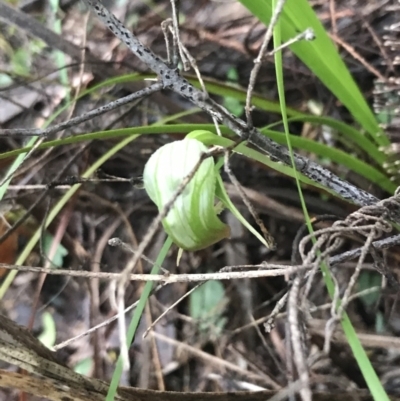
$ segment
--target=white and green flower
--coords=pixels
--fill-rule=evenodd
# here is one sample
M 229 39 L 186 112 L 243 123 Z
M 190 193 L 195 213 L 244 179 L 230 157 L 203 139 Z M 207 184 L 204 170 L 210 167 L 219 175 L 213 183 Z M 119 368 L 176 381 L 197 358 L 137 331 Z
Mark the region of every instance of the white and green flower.
M 189 183 L 173 204 L 172 208 L 162 222 L 165 230 L 180 248 L 192 251 L 203 249 L 229 236 L 230 232 L 229 226 L 223 223 L 217 215 L 215 204 L 215 194 L 217 182 L 217 174 L 213 160 L 210 156 L 204 160 Z M 184 140 L 172 142 L 163 146 L 152 155 L 145 166 L 143 177 L 145 189 L 160 211 L 173 197 L 182 181 L 194 168 L 203 154 L 208 148 L 196 139 L 186 138 Z

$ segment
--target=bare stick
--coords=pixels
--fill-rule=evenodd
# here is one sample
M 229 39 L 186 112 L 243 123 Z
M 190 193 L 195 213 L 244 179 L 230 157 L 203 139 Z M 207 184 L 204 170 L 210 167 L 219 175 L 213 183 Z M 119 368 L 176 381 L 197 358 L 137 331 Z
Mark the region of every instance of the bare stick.
M 160 320 L 181 302 L 196 290 L 206 282 L 198 284 L 194 287 L 188 291 L 176 301 L 171 305 L 166 308 L 166 310 L 161 313 L 144 332 L 142 337 L 145 338 L 148 334 Z
M 162 89 L 162 85 L 159 83 L 155 83 L 150 86 L 100 107 L 80 116 L 75 117 L 69 120 L 45 129 L 4 129 L 0 130 L 0 136 L 41 136 L 46 137 L 56 133 L 65 129 L 67 129 L 82 123 L 129 103 L 139 98 L 145 97 Z
M 254 61 L 254 66 L 251 72 L 247 92 L 245 109 L 247 121 L 249 128 L 253 128 L 253 124 L 251 112 L 251 103 L 252 95 L 257 77 L 262 64 L 262 61 L 267 51 L 267 47 L 269 43 L 272 36 L 273 30 L 283 9 L 286 0 L 279 0 L 274 9 L 272 14 L 271 19 L 264 37 L 258 56 Z
M 293 350 L 293 356 L 299 378 L 301 384 L 301 388 L 299 391 L 301 397 L 303 401 L 312 401 L 312 395 L 310 387 L 310 377 L 301 339 L 299 316 L 298 315 L 298 299 L 302 277 L 298 276 L 294 279 L 292 287 L 289 293 L 288 304 L 288 322 L 291 336 L 290 340 Z
M 290 275 L 300 271 L 309 269 L 313 266 L 307 265 L 299 265 L 293 266 L 269 264 L 267 265 L 262 265 L 247 266 L 231 266 L 230 269 L 235 268 L 251 268 L 256 270 L 235 271 L 198 274 L 131 274 L 127 277 L 129 281 L 159 282 L 165 284 L 170 284 L 180 282 L 192 283 L 211 280 L 229 280 L 268 277 L 274 277 Z M 58 275 L 74 277 L 95 278 L 105 280 L 117 280 L 121 278 L 121 273 L 93 272 L 78 270 L 54 269 L 48 269 L 36 266 L 23 266 L 0 263 L 0 268 L 11 270 L 17 270 L 21 272 L 30 272 L 45 273 L 51 275 Z
M 181 61 L 182 61 L 184 71 L 189 71 L 191 62 L 186 58 L 186 54 L 183 48 L 184 47 L 180 39 L 179 24 L 179 0 L 170 0 L 171 4 L 172 12 L 172 33 L 174 37 L 174 43 L 176 43 Z M 177 67 L 177 57 L 176 48 L 174 54 L 175 56 L 175 60 L 172 60 L 174 67 Z
M 312 29 L 306 29 L 305 31 L 299 34 L 293 38 L 282 44 L 270 52 L 266 54 L 268 55 L 272 55 L 277 52 L 282 50 L 295 43 L 301 40 L 314 40 L 315 38 L 314 33 Z

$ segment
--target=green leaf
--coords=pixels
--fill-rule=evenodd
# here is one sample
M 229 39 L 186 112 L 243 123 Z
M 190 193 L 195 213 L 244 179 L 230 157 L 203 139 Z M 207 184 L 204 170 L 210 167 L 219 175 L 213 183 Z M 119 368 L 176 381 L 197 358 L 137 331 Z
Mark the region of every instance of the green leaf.
M 56 339 L 56 326 L 54 320 L 52 316 L 49 312 L 44 312 L 42 316 L 43 330 L 43 331 L 38 337 L 39 341 L 41 341 L 46 347 L 51 348 L 54 346 Z
M 31 56 L 30 54 L 27 50 L 23 48 L 18 48 L 14 53 L 11 61 L 13 73 L 23 76 L 29 76 L 30 69 L 31 63 Z
M 358 288 L 360 292 L 369 289 L 373 287 L 381 287 L 382 277 L 379 273 L 364 270 L 360 274 L 358 281 Z M 361 299 L 367 307 L 371 307 L 377 303 L 381 295 L 379 290 L 372 293 L 366 294 L 361 296 Z
M 78 362 L 74 367 L 74 371 L 79 374 L 87 376 L 90 372 L 92 368 L 93 364 L 93 358 L 91 357 L 87 357 Z
M 67 249 L 61 244 L 58 244 L 57 247 L 56 251 L 54 255 L 51 259 L 51 261 L 55 266 L 60 267 L 62 266 L 63 260 L 63 259 L 68 253 Z M 52 248 L 53 239 L 52 235 L 46 232 L 43 241 L 43 250 L 47 256 L 50 252 L 51 246 Z
M 193 319 L 201 320 L 206 318 L 210 316 L 214 311 L 217 305 L 224 300 L 225 293 L 223 285 L 218 281 L 214 281 L 212 280 L 205 283 L 193 292 L 190 296 L 190 314 Z
M 266 248 L 271 248 L 261 234 L 256 230 L 254 228 L 243 216 L 232 202 L 226 192 L 222 179 L 220 175 L 218 175 L 217 180 L 217 185 L 216 196 L 222 201 L 226 208 L 230 210 L 233 215 L 257 238 Z
M 223 106 L 229 111 L 236 116 L 239 117 L 242 115 L 244 109 L 243 105 L 237 98 L 229 96 L 224 96 L 223 99 Z M 227 77 L 230 81 L 237 82 L 238 80 L 238 73 L 236 69 L 234 68 L 230 68 L 227 73 Z
M 13 79 L 8 74 L 4 73 L 0 73 L 0 88 L 5 88 L 9 86 L 13 83 Z
M 218 281 L 207 281 L 192 293 L 190 295 L 189 305 L 190 307 L 190 314 L 193 319 L 197 320 L 201 331 L 206 331 L 208 335 L 219 335 L 225 326 L 227 319 L 222 316 L 225 307 L 227 302 L 223 285 Z
M 356 120 L 374 139 L 378 145 L 386 145 L 389 141 L 384 135 L 378 135 L 381 131 L 374 115 L 331 40 L 307 0 L 287 0 L 280 18 L 282 37 L 283 42 L 291 39 L 308 28 L 312 28 L 317 38 L 313 41 L 302 40 L 290 46 L 291 49 L 348 109 Z M 272 11 L 272 0 L 238 0 L 262 22 L 267 26 L 270 22 Z

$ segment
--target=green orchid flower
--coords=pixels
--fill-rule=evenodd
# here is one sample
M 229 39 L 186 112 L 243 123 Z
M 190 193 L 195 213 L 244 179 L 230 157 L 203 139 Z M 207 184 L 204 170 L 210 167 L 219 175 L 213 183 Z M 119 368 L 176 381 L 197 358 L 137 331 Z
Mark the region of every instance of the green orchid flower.
M 162 223 L 165 230 L 179 247 L 188 251 L 194 251 L 206 248 L 225 238 L 230 237 L 230 228 L 219 219 L 215 206 L 215 194 L 218 174 L 216 170 L 213 158 L 209 157 L 203 161 L 189 183 L 178 197 Z M 172 142 L 163 146 L 152 155 L 146 164 L 143 176 L 144 186 L 149 196 L 161 211 L 173 197 L 182 181 L 194 168 L 204 152 L 207 152 L 207 147 L 198 140 L 186 137 L 184 140 Z

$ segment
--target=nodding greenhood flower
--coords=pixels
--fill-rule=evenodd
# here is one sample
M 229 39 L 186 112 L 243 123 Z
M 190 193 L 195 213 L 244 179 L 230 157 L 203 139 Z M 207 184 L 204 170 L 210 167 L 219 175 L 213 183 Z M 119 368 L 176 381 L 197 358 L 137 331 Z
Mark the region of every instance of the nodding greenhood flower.
M 176 200 L 162 223 L 165 230 L 179 247 L 185 250 L 193 251 L 203 249 L 221 240 L 230 236 L 229 226 L 223 223 L 217 216 L 215 205 L 215 195 L 217 176 L 213 159 L 209 157 L 203 161 L 191 180 Z M 164 207 L 173 197 L 182 181 L 194 168 L 207 148 L 199 140 L 186 138 L 180 141 L 176 141 L 163 146 L 154 153 L 146 163 L 143 176 L 144 186 L 149 196 L 161 212 Z

